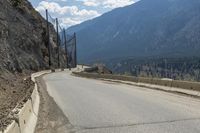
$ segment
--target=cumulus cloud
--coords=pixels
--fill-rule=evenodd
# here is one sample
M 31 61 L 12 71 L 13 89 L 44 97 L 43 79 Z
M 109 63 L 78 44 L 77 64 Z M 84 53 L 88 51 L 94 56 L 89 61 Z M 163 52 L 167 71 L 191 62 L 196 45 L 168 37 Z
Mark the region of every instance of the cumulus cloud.
M 53 2 L 41 1 L 37 7 L 36 6 L 36 10 L 40 12 L 44 15 L 45 10 L 48 9 L 49 13 L 51 13 L 57 17 L 59 17 L 61 22 L 63 26 L 70 26 L 81 23 L 82 22 L 88 19 L 91 19 L 100 15 L 97 11 L 93 10 L 80 9 L 76 6 L 62 6 L 59 4 L 55 2 Z
M 49 0 L 50 2 L 54 1 L 52 2 L 66 2 L 68 0 Z
M 83 2 L 83 5 L 88 6 L 95 7 L 100 5 L 102 3 L 97 0 L 76 0 L 79 1 Z
M 80 24 L 82 21 L 76 18 L 61 18 L 60 20 L 62 28 L 63 27 L 70 26 L 78 24 Z
M 103 3 L 102 3 L 105 8 L 109 8 L 114 9 L 112 8 L 122 7 L 135 3 L 135 0 L 104 0 Z
M 46 11 L 44 10 L 48 9 L 48 11 L 53 13 L 64 14 L 64 13 L 72 11 L 74 8 L 75 7 L 70 7 L 64 6 L 66 7 L 61 7 L 58 3 L 54 2 L 51 2 L 43 1 L 39 3 L 38 7 L 36 7 L 36 10 L 40 12 L 42 11 Z
M 103 12 L 104 14 L 103 10 L 108 11 L 118 7 L 121 7 L 132 4 L 139 0 L 72 0 L 44 0 L 40 2 L 39 2 L 37 6 L 36 5 L 36 10 L 40 12 L 44 17 L 45 15 L 45 10 L 48 9 L 48 10 L 53 17 L 58 17 L 63 26 L 69 27 L 70 26 L 81 23 L 82 22 L 96 17 L 101 15 Z M 64 3 L 69 2 L 73 3 L 73 5 L 69 6 L 65 6 L 66 4 Z
M 102 1 L 96 0 L 76 0 L 79 1 L 84 2 L 82 3 L 86 6 L 94 6 L 92 7 L 97 6 L 103 6 L 104 8 L 108 8 L 112 9 L 114 8 L 121 7 L 135 3 L 135 2 L 139 0 L 100 0 Z

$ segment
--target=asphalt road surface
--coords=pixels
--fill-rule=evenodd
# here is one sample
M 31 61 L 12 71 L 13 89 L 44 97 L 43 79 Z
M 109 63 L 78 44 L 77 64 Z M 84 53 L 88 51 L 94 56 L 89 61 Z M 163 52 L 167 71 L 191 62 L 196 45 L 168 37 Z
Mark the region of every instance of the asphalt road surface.
M 188 97 L 149 89 L 140 87 L 102 81 L 71 76 L 69 72 L 60 72 L 58 73 L 50 74 L 43 77 L 47 85 L 47 89 L 49 93 L 54 99 L 58 105 L 62 110 L 76 130 L 76 133 L 200 133 L 200 100 Z

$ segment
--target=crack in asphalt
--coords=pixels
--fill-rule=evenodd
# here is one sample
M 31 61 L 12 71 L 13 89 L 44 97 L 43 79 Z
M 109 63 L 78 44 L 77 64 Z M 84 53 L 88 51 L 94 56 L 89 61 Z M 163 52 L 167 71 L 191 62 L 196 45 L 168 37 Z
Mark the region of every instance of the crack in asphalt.
M 184 119 L 174 120 L 164 121 L 150 122 L 139 123 L 129 124 L 116 125 L 106 126 L 101 126 L 97 127 L 99 126 L 94 127 L 90 127 L 76 126 L 74 126 L 79 128 L 77 129 L 84 130 L 101 129 L 111 128 L 124 127 L 129 127 L 138 126 L 147 125 L 162 124 L 172 123 L 186 121 L 200 120 L 200 116 L 199 118 L 190 118 Z

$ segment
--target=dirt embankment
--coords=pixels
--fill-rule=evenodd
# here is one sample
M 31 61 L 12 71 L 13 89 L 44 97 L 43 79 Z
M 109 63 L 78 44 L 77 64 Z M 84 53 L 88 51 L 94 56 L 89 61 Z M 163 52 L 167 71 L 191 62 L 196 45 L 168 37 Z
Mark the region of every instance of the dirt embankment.
M 29 99 L 34 88 L 34 84 L 31 80 L 31 78 L 26 76 L 28 74 L 13 74 L 9 73 L 5 74 L 4 72 L 4 75 L 0 75 L 0 131 L 6 128 L 8 124 L 10 124 L 13 119 L 12 116 L 12 111 L 15 107 L 20 108 L 22 108 L 24 103 Z

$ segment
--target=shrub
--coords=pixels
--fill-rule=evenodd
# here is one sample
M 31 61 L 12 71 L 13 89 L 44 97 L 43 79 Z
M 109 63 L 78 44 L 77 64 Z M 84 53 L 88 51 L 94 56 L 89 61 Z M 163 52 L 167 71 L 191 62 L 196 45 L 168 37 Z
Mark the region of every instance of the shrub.
M 20 6 L 23 0 L 12 0 L 12 4 L 15 8 L 16 7 Z

